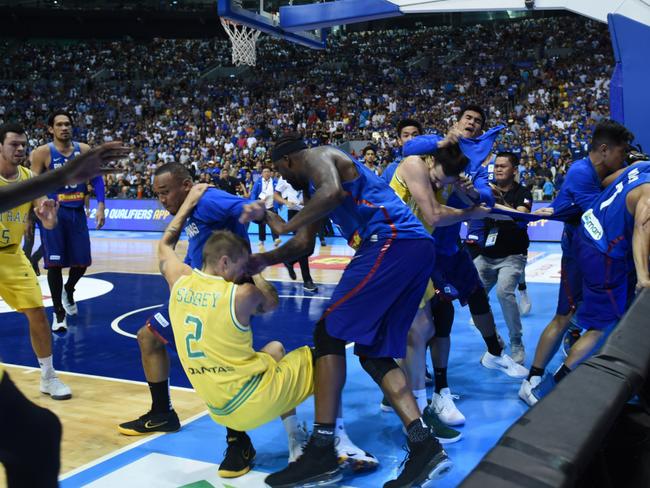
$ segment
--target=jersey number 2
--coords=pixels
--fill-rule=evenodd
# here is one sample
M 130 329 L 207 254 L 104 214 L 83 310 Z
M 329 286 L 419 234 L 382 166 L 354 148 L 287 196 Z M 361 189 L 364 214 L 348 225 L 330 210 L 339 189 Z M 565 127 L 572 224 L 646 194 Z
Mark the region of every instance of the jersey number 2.
M 186 336 L 186 345 L 188 357 L 191 359 L 205 358 L 205 354 L 197 347 L 195 351 L 193 348 L 193 342 L 198 342 L 201 340 L 203 324 L 199 318 L 189 315 L 185 319 L 185 325 L 195 328 L 193 332 L 189 332 Z

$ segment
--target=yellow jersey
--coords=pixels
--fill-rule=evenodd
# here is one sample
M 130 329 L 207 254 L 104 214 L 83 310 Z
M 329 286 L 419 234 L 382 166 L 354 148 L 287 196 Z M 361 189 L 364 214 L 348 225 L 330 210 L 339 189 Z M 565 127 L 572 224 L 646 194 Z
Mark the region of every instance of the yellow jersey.
M 30 201 L 19 206 L 4 212 L 0 213 L 0 253 L 15 254 L 22 252 L 21 244 L 32 205 Z M 22 166 L 18 166 L 18 174 L 16 178 L 9 180 L 0 176 L 0 187 L 23 181 L 32 177 L 33 173 L 28 169 Z
M 217 276 L 208 275 L 194 268 L 191 275 L 181 277 L 172 288 L 169 304 L 169 312 L 177 351 L 182 365 L 195 390 L 215 415 L 228 415 L 244 403 L 255 391 L 261 382 L 263 375 L 275 362 L 267 353 L 258 353 L 253 349 L 252 332 L 249 325 L 243 325 L 237 319 L 235 313 L 235 298 L 237 285 Z

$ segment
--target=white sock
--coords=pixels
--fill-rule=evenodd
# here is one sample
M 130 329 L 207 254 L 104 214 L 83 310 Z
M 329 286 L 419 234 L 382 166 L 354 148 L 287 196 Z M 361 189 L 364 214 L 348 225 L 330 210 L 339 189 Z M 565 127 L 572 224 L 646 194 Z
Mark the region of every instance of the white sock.
M 298 428 L 298 422 L 297 417 L 295 414 L 287 417 L 282 420 L 284 426 L 288 437 L 292 437 L 297 432 Z
M 413 396 L 414 396 L 419 409 L 421 413 L 425 411 L 424 410 L 427 406 L 427 396 L 426 387 L 425 389 L 417 390 L 413 390 Z
M 56 374 L 53 365 L 53 356 L 51 355 L 44 358 L 37 358 L 41 369 L 41 377 L 46 378 L 50 378 Z

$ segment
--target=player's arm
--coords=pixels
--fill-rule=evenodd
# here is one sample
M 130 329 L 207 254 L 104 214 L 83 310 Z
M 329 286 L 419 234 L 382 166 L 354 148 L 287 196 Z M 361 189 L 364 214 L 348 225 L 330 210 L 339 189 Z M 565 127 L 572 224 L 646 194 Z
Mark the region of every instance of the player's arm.
M 458 209 L 446 206 L 438 203 L 433 192 L 427 168 L 420 157 L 416 156 L 408 156 L 400 165 L 397 170 L 398 175 L 406 184 L 412 196 L 420 209 L 427 224 L 431 226 L 447 226 L 459 222 L 474 218 L 479 215 L 476 207 L 472 207 L 465 209 Z M 483 216 L 488 213 L 486 208 Z
M 30 155 L 30 168 L 34 175 L 39 175 L 46 171 L 47 165 L 49 164 L 50 154 L 49 147 L 45 144 L 34 149 Z
M 158 245 L 158 250 L 159 268 L 161 273 L 165 278 L 171 288 L 180 277 L 191 273 L 191 267 L 181 261 L 175 252 L 175 247 L 180 237 L 183 225 L 185 221 L 189 216 L 203 194 L 207 189 L 209 185 L 205 184 L 201 184 L 193 186 L 176 214 L 165 230 L 163 236 Z
M 630 197 L 635 197 L 636 203 L 632 209 L 631 209 L 628 201 L 628 208 L 634 216 L 634 227 L 632 240 L 633 256 L 637 277 L 637 289 L 646 288 L 650 288 L 650 275 L 649 270 L 650 248 L 650 184 L 645 184 L 630 192 Z M 632 194 L 638 191 L 637 195 Z
M 260 315 L 271 311 L 275 309 L 279 303 L 278 294 L 274 287 L 258 274 L 253 277 L 255 284 L 248 283 L 238 286 L 236 290 L 235 303 L 235 312 L 238 322 L 244 325 L 249 325 L 252 315 Z

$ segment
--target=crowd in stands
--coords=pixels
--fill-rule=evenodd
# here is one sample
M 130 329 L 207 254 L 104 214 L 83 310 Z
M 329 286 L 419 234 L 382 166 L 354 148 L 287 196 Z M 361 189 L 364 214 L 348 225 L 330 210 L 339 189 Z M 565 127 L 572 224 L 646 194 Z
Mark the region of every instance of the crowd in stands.
M 401 118 L 415 118 L 431 133 L 446 133 L 464 103 L 477 103 L 488 112 L 487 126 L 506 125 L 495 149 L 512 151 L 521 156 L 520 180 L 549 198 L 560 188 L 569 162 L 586 154 L 588 137 L 594 124 L 608 116 L 609 80 L 614 65 L 607 26 L 575 15 L 461 26 L 420 27 L 413 30 L 346 32 L 331 37 L 326 50 L 316 51 L 262 35 L 257 47 L 257 66 L 247 74 L 233 78 L 210 78 L 212 68 L 230 65 L 230 45 L 228 40 L 155 40 L 149 43 L 93 41 L 83 42 L 0 42 L 0 121 L 17 120 L 28 126 L 31 148 L 48 141 L 46 122 L 48 113 L 63 107 L 75 115 L 74 138 L 92 144 L 121 139 L 133 148 L 128 160 L 120 163 L 122 171 L 107 177 L 107 195 L 119 198 L 153 198 L 152 175 L 157 165 L 174 160 L 188 165 L 197 180 L 211 181 L 240 193 L 249 194 L 263 167 L 270 164 L 267 153 L 274 137 L 286 130 L 302 130 L 309 145 L 334 144 L 357 140 L 371 141 L 377 152 L 377 172 L 400 155 L 394 127 Z

